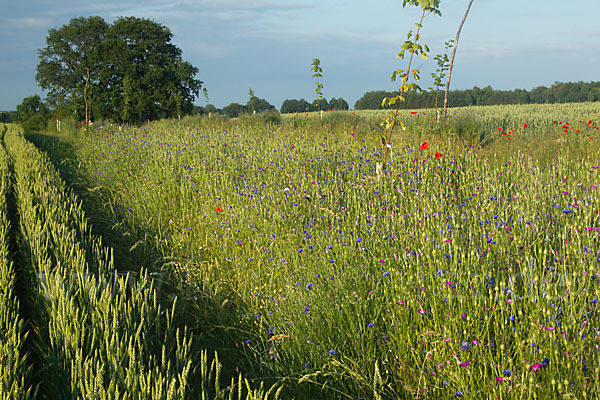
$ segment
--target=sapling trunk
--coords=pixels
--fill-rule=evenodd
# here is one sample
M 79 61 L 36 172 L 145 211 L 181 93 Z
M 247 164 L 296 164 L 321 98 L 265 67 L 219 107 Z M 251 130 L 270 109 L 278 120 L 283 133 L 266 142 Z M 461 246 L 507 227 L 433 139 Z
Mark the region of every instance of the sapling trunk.
M 391 139 L 399 111 L 399 107 L 400 101 L 397 101 L 393 119 L 390 128 L 387 141 L 386 143 L 389 144 L 391 143 Z M 421 27 L 424 18 L 426 14 L 426 10 L 427 9 L 423 8 L 422 16 L 418 25 L 417 31 L 415 37 L 414 44 L 418 40 Z M 407 69 L 405 76 L 407 80 L 411 70 L 411 66 L 413 58 L 415 51 L 412 49 Z M 386 149 L 384 157 L 384 165 L 387 161 L 388 153 L 390 148 L 386 146 Z M 404 93 L 404 88 L 402 88 L 400 93 L 400 97 L 403 97 Z
M 448 96 L 450 84 L 452 70 L 453 68 L 456 51 L 461 30 L 465 22 L 471 7 L 473 0 L 470 0 L 467 9 L 463 18 L 461 22 L 455 38 L 454 46 L 450 62 L 445 91 L 444 106 L 444 121 L 447 116 Z

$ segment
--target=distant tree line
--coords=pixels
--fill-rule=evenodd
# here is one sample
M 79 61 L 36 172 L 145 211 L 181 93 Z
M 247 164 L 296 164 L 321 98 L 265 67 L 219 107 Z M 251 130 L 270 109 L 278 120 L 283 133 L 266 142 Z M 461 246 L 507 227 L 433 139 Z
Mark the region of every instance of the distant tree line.
M 267 100 L 256 97 L 251 97 L 245 105 L 238 103 L 232 103 L 222 108 L 222 113 L 226 116 L 232 118 L 237 117 L 243 114 L 249 114 L 260 113 L 264 112 L 275 111 L 275 107 L 268 102 Z
M 0 123 L 9 123 L 16 122 L 16 111 L 4 111 L 0 112 Z
M 530 104 L 549 103 L 589 102 L 600 101 L 600 82 L 570 82 L 564 83 L 556 82 L 550 87 L 540 86 L 528 91 L 523 89 L 505 90 L 494 90 L 490 85 L 483 88 L 476 87 L 465 90 L 451 90 L 448 97 L 449 107 L 462 107 L 476 105 Z M 411 92 L 405 94 L 406 100 L 400 104 L 400 108 L 405 109 L 435 108 L 435 91 L 417 93 Z M 382 109 L 381 103 L 383 98 L 397 95 L 393 92 L 380 90 L 367 92 L 355 102 L 354 109 Z
M 246 104 L 234 102 L 220 109 L 211 104 L 204 107 L 194 106 L 191 114 L 222 114 L 231 118 L 238 117 L 244 114 L 249 114 L 269 112 L 274 112 L 278 111 L 267 100 L 256 97 L 251 97 Z M 315 100 L 311 103 L 303 99 L 288 99 L 283 102 L 280 108 L 280 113 L 294 113 L 315 112 L 319 110 L 319 102 L 321 110 L 349 110 L 348 102 L 342 98 L 333 98 L 329 101 L 324 98 L 320 100 Z
M 292 113 L 313 112 L 318 111 L 320 106 L 320 110 L 348 110 L 350 105 L 342 98 L 333 98 L 328 101 L 324 98 L 317 100 L 315 99 L 311 104 L 303 98 L 299 100 L 293 99 L 288 99 L 283 102 L 280 109 L 280 113 Z

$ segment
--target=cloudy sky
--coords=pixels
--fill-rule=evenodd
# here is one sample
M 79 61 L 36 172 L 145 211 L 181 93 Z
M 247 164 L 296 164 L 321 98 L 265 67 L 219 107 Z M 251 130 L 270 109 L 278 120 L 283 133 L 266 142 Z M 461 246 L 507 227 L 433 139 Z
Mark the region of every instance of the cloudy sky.
M 413 7 L 402 8 L 402 0 L 255 0 L 150 0 L 144 1 L 112 0 L 100 1 L 78 0 L 0 0 L 0 110 L 14 110 L 23 98 L 37 93 L 44 96 L 35 80 L 35 69 L 38 62 L 37 50 L 44 47 L 48 29 L 61 27 L 74 17 L 98 15 L 111 22 L 120 16 L 133 16 L 151 19 L 170 28 L 174 35 L 173 42 L 182 49 L 184 59 L 199 68 L 199 76 L 208 91 L 210 102 L 220 108 L 232 102 L 247 103 L 249 87 L 278 108 L 286 98 L 304 98 L 310 101 L 315 98 L 315 83 L 310 70 L 313 58 L 320 58 L 323 71 L 323 93 L 326 98 L 343 97 L 351 106 L 365 91 L 396 88 L 389 79 L 393 70 L 406 67 L 406 62 L 395 58 L 408 32 L 420 18 L 420 9 Z M 496 89 L 532 88 L 540 85 L 549 86 L 556 81 L 600 81 L 600 2 L 596 0 L 475 0 L 460 37 L 451 84 L 454 89 L 490 86 Z M 441 0 L 442 16 L 430 15 L 425 19 L 422 30 L 423 42 L 431 48 L 430 60 L 416 60 L 422 75 L 421 87 L 428 88 L 431 83 L 430 73 L 435 69 L 434 55 L 443 51 L 443 42 L 454 37 L 469 0 Z M 205 98 L 201 95 L 196 104 L 206 105 Z

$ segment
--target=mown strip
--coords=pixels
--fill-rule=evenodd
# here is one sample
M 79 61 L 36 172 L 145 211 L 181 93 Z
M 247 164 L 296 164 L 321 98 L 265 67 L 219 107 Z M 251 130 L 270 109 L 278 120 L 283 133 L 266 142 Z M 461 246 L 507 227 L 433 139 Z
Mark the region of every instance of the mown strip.
M 136 280 L 116 275 L 110 252 L 101 246 L 99 240 L 93 237 L 77 199 L 69 192 L 48 159 L 22 137 L 21 133 L 13 129 L 6 132 L 6 147 L 13 161 L 16 199 L 19 216 L 19 243 L 20 253 L 32 277 L 32 295 L 35 299 L 38 343 L 43 370 L 40 376 L 42 383 L 41 393 L 47 398 L 124 399 L 171 399 L 224 397 L 227 393 L 231 399 L 237 392 L 237 398 L 267 398 L 274 393 L 274 388 L 253 390 L 249 384 L 241 379 L 226 390 L 219 387 L 220 364 L 216 358 L 209 362 L 206 352 L 195 352 L 190 334 L 173 326 L 173 310 L 163 310 L 157 302 L 157 294 L 150 279 L 143 271 Z
M 5 125 L 0 125 L 0 399 L 28 399 L 35 398 L 36 392 L 31 385 L 32 369 L 28 362 L 25 343 L 27 334 L 25 321 L 21 317 L 19 312 L 20 304 L 15 288 L 16 284 L 16 277 L 14 267 L 10 257 L 10 243 L 11 225 L 8 217 L 9 213 L 10 180 L 11 176 L 8 157 L 4 148 L 3 142 L 4 134 L 7 129 Z

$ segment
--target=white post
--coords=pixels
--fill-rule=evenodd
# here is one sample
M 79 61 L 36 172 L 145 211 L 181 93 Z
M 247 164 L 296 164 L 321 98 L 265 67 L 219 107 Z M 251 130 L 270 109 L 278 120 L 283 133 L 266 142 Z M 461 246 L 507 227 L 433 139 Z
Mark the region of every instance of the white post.
M 383 174 L 383 163 L 381 162 L 377 162 L 376 165 L 376 173 L 378 181 L 380 179 L 382 174 Z

